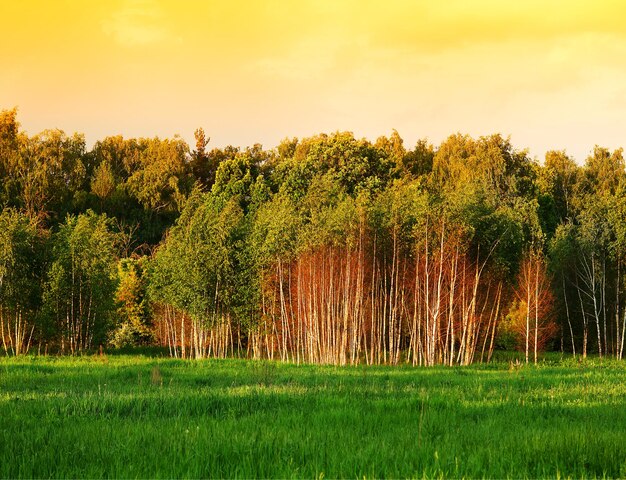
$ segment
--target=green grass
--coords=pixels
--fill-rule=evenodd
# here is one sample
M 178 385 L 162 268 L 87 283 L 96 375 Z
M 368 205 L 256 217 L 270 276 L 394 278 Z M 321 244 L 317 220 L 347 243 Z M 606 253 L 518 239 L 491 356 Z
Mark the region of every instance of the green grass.
M 34 357 L 0 360 L 0 477 L 126 477 L 346 477 L 626 477 L 626 366 L 616 362 L 554 362 L 536 367 L 509 368 L 507 363 L 460 368 L 346 367 L 301 366 L 239 360 L 185 361 L 126 356 L 72 358 Z

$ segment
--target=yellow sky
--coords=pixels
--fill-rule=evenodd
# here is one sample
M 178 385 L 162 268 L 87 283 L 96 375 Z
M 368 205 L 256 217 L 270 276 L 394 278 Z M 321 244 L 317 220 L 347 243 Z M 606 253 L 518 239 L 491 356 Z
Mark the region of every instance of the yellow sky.
M 262 144 L 270 149 L 286 136 L 305 136 L 346 129 L 372 140 L 396 128 L 410 148 L 417 139 L 427 137 L 435 144 L 456 131 L 476 136 L 498 132 L 511 136 L 514 145 L 542 158 L 547 149 L 565 149 L 581 162 L 596 143 L 613 149 L 626 144 L 626 1 L 391 0 L 229 0 L 0 0 L 0 108 L 18 107 L 22 127 L 31 134 L 53 127 L 85 133 L 89 144 L 108 135 L 168 137 L 178 133 L 191 143 L 194 129 L 202 126 L 211 138 L 211 146 Z

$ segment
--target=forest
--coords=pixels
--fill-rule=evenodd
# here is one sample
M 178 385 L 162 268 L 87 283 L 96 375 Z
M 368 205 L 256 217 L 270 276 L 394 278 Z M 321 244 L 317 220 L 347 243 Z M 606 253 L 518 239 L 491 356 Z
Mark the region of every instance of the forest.
M 562 150 L 548 151 L 541 164 L 500 134 L 476 138 L 456 133 L 436 146 L 423 139 L 408 148 L 396 131 L 373 142 L 342 132 L 286 139 L 269 151 L 260 146 L 212 148 L 207 133 L 198 128 L 193 147 L 180 139 L 106 137 L 88 149 L 83 135 L 48 129 L 31 137 L 21 130 L 15 109 L 0 112 L 0 328 L 3 353 L 18 356 L 29 352 L 69 354 L 134 346 L 161 346 L 176 358 L 239 357 L 271 359 L 297 363 L 354 364 L 467 365 L 491 360 L 495 350 L 518 350 L 526 362 L 536 362 L 542 350 L 559 351 L 569 355 L 622 358 L 626 326 L 626 173 L 622 151 L 595 146 L 581 166 Z

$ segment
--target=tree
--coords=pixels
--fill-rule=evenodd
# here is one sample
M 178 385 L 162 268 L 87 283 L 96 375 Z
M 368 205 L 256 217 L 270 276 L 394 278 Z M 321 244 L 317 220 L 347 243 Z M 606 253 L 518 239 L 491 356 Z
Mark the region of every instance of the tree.
M 235 197 L 242 207 L 246 206 L 250 199 L 251 188 L 254 183 L 258 173 L 259 168 L 258 161 L 250 151 L 236 154 L 233 158 L 224 160 L 220 163 L 215 176 L 215 181 L 211 190 L 213 194 L 220 197 L 226 201 Z
M 39 317 L 41 279 L 40 275 L 42 243 L 36 224 L 26 216 L 12 209 L 4 209 L 0 215 L 0 335 L 2 339 L 2 346 L 6 354 L 21 355 L 29 352 Z
M 8 187 L 12 205 L 21 208 L 31 217 L 54 222 L 60 216 L 73 210 L 76 196 L 84 190 L 87 177 L 83 160 L 85 153 L 85 141 L 83 135 L 75 134 L 69 137 L 62 130 L 46 130 L 32 137 L 21 134 L 17 136 L 17 151 L 11 156 L 11 160 L 7 165 L 7 175 L 11 177 Z
M 215 181 L 215 175 L 221 159 L 216 154 L 217 149 L 214 149 L 210 154 L 206 152 L 206 148 L 211 138 L 206 136 L 204 129 L 200 128 L 195 130 L 194 135 L 196 143 L 196 147 L 191 156 L 191 169 L 195 180 L 200 182 L 205 188 L 210 189 Z
M 605 148 L 600 147 L 596 145 L 592 155 L 587 158 L 583 171 L 582 185 L 586 193 L 614 194 L 621 183 L 623 182 L 626 175 L 625 166 L 623 155 L 623 149 L 619 149 L 612 152 Z
M 384 185 L 389 181 L 394 167 L 393 160 L 387 156 L 391 153 L 387 148 L 377 148 L 365 139 L 357 140 L 351 132 L 338 132 L 331 135 L 324 134 L 301 141 L 296 147 L 293 158 L 286 164 L 287 170 L 283 183 L 289 183 L 300 184 L 299 193 L 303 194 L 309 186 L 306 182 L 311 180 L 315 175 L 329 173 L 337 179 L 348 194 L 354 194 L 360 189 L 369 187 L 373 185 Z M 401 149 L 396 138 L 396 149 Z
M 554 201 L 557 214 L 561 223 L 574 217 L 575 212 L 574 207 L 579 169 L 574 160 L 563 151 L 548 151 L 545 156 L 544 168 L 540 170 L 543 189 Z
M 116 253 L 117 237 L 110 229 L 110 220 L 105 216 L 89 211 L 78 216 L 69 216 L 52 238 L 52 261 L 48 270 L 43 297 L 45 311 L 58 335 L 59 348 L 63 352 L 68 350 L 73 354 L 104 343 L 112 326 L 115 309 L 114 296 L 117 283 L 116 273 L 117 257 Z
M 250 356 L 314 362 L 361 363 L 466 364 L 490 359 L 504 312 L 517 330 L 529 362 L 545 344 L 555 321 L 561 326 L 561 346 L 569 335 L 572 352 L 586 356 L 589 345 L 600 354 L 622 357 L 626 334 L 626 199 L 626 169 L 622 151 L 596 147 L 581 168 L 563 151 L 549 151 L 542 166 L 500 134 L 476 138 L 455 134 L 436 147 L 421 139 L 409 150 L 396 130 L 373 143 L 345 131 L 285 140 L 271 151 L 259 145 L 208 149 L 209 139 L 202 129 L 196 130 L 193 150 L 181 139 L 106 137 L 86 152 L 84 136 L 49 129 L 31 137 L 20 131 L 16 109 L 0 112 L 0 204 L 3 208 L 0 299 L 5 350 L 24 352 L 34 340 L 51 340 L 72 353 L 108 340 L 117 346 L 150 342 L 152 334 L 176 355 L 201 357 L 245 350 Z M 543 253 L 549 254 L 549 275 Z M 139 251 L 150 259 L 135 257 Z
M 163 210 L 168 211 L 176 211 L 190 190 L 192 184 L 189 170 L 188 155 L 188 146 L 180 137 L 163 140 L 158 138 L 150 139 L 140 139 L 138 143 L 139 152 L 138 167 L 130 175 L 126 183 L 129 192 L 144 208 L 156 212 Z
M 552 318 L 554 306 L 554 299 L 551 288 L 551 281 L 548 274 L 546 262 L 540 252 L 527 252 L 522 262 L 515 289 L 515 299 L 510 307 L 509 314 L 510 327 L 518 336 L 518 345 L 525 353 L 525 360 L 528 364 L 531 351 L 535 365 L 538 359 L 538 352 L 542 351 L 558 329 Z
M 109 198 L 116 188 L 115 179 L 111 167 L 107 161 L 102 161 L 96 169 L 94 176 L 91 182 L 91 190 L 101 201 L 101 202 Z
M 581 305 L 581 310 L 594 321 L 596 327 L 597 349 L 600 357 L 607 351 L 607 286 L 610 272 L 607 263 L 609 253 L 608 248 L 612 236 L 611 227 L 606 220 L 608 216 L 607 205 L 608 196 L 588 196 L 585 206 L 578 215 L 577 238 L 578 249 L 577 253 L 578 261 L 577 279 Z
M 192 330 L 190 337 L 191 355 L 197 358 L 204 358 L 212 352 L 222 356 L 226 354 L 224 337 L 216 338 L 210 335 L 213 328 L 225 327 L 228 335 L 230 331 L 231 312 L 237 273 L 234 259 L 243 222 L 243 213 L 237 202 L 233 200 L 226 202 L 210 193 L 203 194 L 196 191 L 187 203 L 176 225 L 170 232 L 165 242 L 156 254 L 151 268 L 149 293 L 152 299 L 172 306 L 190 317 Z M 184 358 L 186 345 L 184 331 L 180 333 L 182 353 Z
M 613 265 L 614 281 L 614 290 L 615 290 L 613 307 L 614 327 L 614 336 L 615 342 L 614 349 L 616 358 L 623 359 L 623 354 L 626 331 L 626 307 L 624 304 L 626 297 L 626 284 L 624 280 L 624 270 L 626 266 L 626 182 L 621 184 L 616 193 L 610 200 L 608 207 L 607 217 L 606 221 L 610 226 L 613 234 L 609 244 L 609 257 Z
M 115 299 L 118 305 L 116 313 L 116 325 L 110 336 L 110 343 L 117 347 L 148 345 L 153 341 L 154 336 L 152 328 L 146 290 L 147 286 L 145 272 L 147 257 L 131 258 L 122 258 L 118 263 L 118 274 L 119 282 L 115 294 Z
M 418 140 L 413 150 L 407 151 L 401 161 L 401 167 L 402 171 L 409 174 L 415 178 L 419 178 L 421 176 L 430 174 L 432 170 L 435 153 L 434 147 L 426 139 Z
M 514 149 L 508 138 L 506 139 L 499 135 L 493 135 L 475 140 L 466 135 L 457 134 L 450 137 L 440 145 L 433 159 L 432 182 L 436 188 L 443 188 L 447 191 L 453 190 L 460 186 L 470 184 L 481 187 L 483 191 L 498 195 L 501 201 L 508 201 L 517 197 L 533 197 L 535 186 L 535 172 L 525 150 L 519 151 Z
M 0 193 L 0 205 L 5 205 L 10 204 L 14 193 L 11 188 L 16 181 L 11 178 L 19 161 L 19 147 L 20 143 L 19 132 L 19 124 L 17 121 L 17 109 L 3 110 L 0 113 L 0 179 L 2 186 Z
M 565 319 L 570 336 L 573 357 L 576 357 L 576 343 L 573 324 L 573 313 L 576 309 L 572 308 L 576 304 L 575 300 L 580 292 L 571 290 L 578 284 L 577 279 L 577 258 L 576 227 L 570 222 L 558 225 L 555 234 L 549 243 L 548 250 L 549 254 L 550 268 L 554 276 L 555 292 L 560 292 L 561 307 L 564 311 Z M 587 319 L 585 315 L 582 319 L 584 356 L 586 356 L 586 348 L 588 332 L 587 329 Z M 565 326 L 563 326 L 561 331 L 565 330 Z

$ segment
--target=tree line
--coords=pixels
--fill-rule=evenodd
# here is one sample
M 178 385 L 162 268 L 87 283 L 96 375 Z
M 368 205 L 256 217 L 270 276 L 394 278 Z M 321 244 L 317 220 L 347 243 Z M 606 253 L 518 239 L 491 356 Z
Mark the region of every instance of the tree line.
M 585 356 L 590 353 L 622 358 L 626 333 L 626 295 L 623 274 L 626 258 L 626 173 L 621 149 L 613 151 L 597 146 L 581 166 L 563 151 L 549 151 L 541 164 L 499 134 L 477 138 L 455 133 L 436 147 L 422 139 L 409 149 L 395 131 L 372 142 L 344 132 L 284 140 L 276 149 L 226 147 L 209 149 L 209 138 L 198 128 L 193 149 L 177 136 L 172 139 L 107 137 L 88 150 L 83 136 L 50 129 L 31 137 L 20 130 L 16 109 L 0 112 L 0 327 L 3 352 L 17 356 L 28 351 L 78 353 L 103 346 L 162 345 L 174 356 L 188 358 L 243 356 L 312 363 L 450 365 L 489 361 L 496 349 L 518 349 L 532 362 L 544 348 Z

